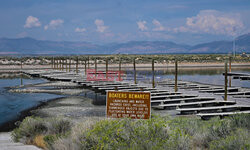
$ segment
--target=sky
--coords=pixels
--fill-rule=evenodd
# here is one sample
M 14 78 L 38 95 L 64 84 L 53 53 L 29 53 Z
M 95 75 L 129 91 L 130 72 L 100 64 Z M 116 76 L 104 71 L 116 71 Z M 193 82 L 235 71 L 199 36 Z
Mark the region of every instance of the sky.
M 231 40 L 240 35 L 250 32 L 250 0 L 0 0 L 0 37 L 11 38 L 31 37 L 40 40 L 67 41 L 84 41 L 98 44 L 113 43 L 122 43 L 130 41 L 172 41 L 181 44 L 187 44 L 191 45 L 218 40 Z

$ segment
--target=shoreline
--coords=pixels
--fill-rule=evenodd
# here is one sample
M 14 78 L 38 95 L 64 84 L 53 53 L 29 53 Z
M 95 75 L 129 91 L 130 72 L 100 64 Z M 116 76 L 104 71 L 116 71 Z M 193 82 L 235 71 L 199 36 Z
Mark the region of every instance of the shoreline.
M 32 112 L 33 111 L 45 106 L 49 104 L 48 103 L 58 100 L 64 97 L 60 97 L 58 98 L 50 99 L 45 102 L 41 102 L 37 105 L 19 112 L 20 116 L 19 114 L 15 119 L 12 119 L 6 122 L 1 125 L 0 126 L 0 133 L 3 132 L 9 132 L 15 129 L 18 126 L 16 125 L 18 122 L 22 122 L 26 117 L 34 115 Z
M 43 69 L 47 70 L 52 69 L 52 66 L 50 65 L 23 65 L 21 69 L 20 65 L 0 65 L 0 73 L 11 73 L 9 72 L 17 73 L 21 73 L 23 69 L 24 70 L 39 70 Z M 222 63 L 181 63 L 181 62 L 177 64 L 179 68 L 224 68 L 225 64 L 224 62 Z M 160 63 L 155 63 L 154 68 L 157 69 L 166 69 L 170 68 L 170 69 L 175 67 L 175 64 L 173 63 L 164 63 L 158 64 Z M 233 63 L 231 64 L 232 68 L 240 68 L 238 67 L 245 68 L 250 67 L 250 62 L 248 63 Z M 136 68 L 141 69 L 148 69 L 152 68 L 152 64 L 136 64 Z M 122 69 L 129 70 L 133 69 L 133 64 L 123 64 L 121 65 Z M 119 64 L 110 64 L 109 63 L 108 68 L 113 69 L 115 70 L 119 68 L 118 65 Z M 104 64 L 97 64 L 97 68 L 102 70 L 106 68 L 106 65 Z M 85 66 L 83 64 L 79 64 L 78 68 L 81 70 L 84 70 Z M 71 65 L 71 70 L 75 70 L 75 65 Z M 89 67 L 92 69 L 96 66 L 92 65 L 91 63 Z

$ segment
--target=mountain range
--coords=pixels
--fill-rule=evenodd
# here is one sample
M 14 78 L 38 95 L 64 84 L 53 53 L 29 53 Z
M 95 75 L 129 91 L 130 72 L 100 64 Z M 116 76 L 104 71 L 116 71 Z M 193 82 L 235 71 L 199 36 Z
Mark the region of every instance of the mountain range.
M 8 38 L 0 38 L 0 54 L 184 54 L 182 53 L 189 54 L 223 54 L 232 53 L 233 45 L 233 41 L 216 41 L 194 45 L 190 45 L 178 44 L 173 42 L 165 41 L 132 41 L 124 43 L 116 43 L 100 45 L 95 44 L 87 42 L 78 42 L 60 41 L 56 41 L 38 40 L 31 38 L 27 37 L 25 38 L 12 39 Z M 235 41 L 236 45 L 236 49 L 238 53 L 245 52 L 250 54 L 250 33 L 237 37 Z

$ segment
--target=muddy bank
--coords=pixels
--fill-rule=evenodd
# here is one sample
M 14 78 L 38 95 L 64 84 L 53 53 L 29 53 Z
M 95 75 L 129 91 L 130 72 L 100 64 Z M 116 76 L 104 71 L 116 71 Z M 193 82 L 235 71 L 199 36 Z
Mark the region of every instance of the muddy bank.
M 35 110 L 32 110 L 31 113 L 36 116 L 43 117 L 41 118 L 48 117 L 61 117 L 69 119 L 73 121 L 74 122 L 80 122 L 88 119 L 94 117 L 99 117 L 104 118 L 105 116 L 105 112 L 106 108 L 105 105 L 94 105 L 92 99 L 81 96 L 72 96 L 70 97 L 66 97 L 58 99 L 57 100 L 48 102 L 46 105 Z
M 28 116 L 30 116 L 35 115 L 31 112 L 34 110 L 39 109 L 39 108 L 47 105 L 47 103 L 58 100 L 58 99 L 62 99 L 60 98 L 55 98 L 57 99 L 52 99 L 45 102 L 41 102 L 41 103 L 31 108 L 21 111 L 16 118 L 4 123 L 0 125 L 0 132 L 9 132 L 16 128 L 20 123 L 24 119 Z

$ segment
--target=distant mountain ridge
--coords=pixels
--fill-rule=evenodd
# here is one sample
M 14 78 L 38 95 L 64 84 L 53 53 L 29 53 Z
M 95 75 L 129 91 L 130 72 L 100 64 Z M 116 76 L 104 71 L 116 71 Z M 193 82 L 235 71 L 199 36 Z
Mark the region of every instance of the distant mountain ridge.
M 181 44 L 176 43 L 167 41 L 132 41 L 125 43 L 117 43 L 101 45 L 94 44 L 87 42 L 79 42 L 57 41 L 38 40 L 28 37 L 26 38 L 11 39 L 7 38 L 0 38 L 0 54 L 119 54 L 117 53 L 124 54 L 172 54 L 185 53 L 189 54 L 194 53 L 204 54 L 215 53 L 232 53 L 233 45 L 233 41 L 217 41 L 199 44 L 193 46 Z M 250 33 L 239 36 L 236 39 L 236 48 L 238 53 L 245 52 L 250 53 Z

